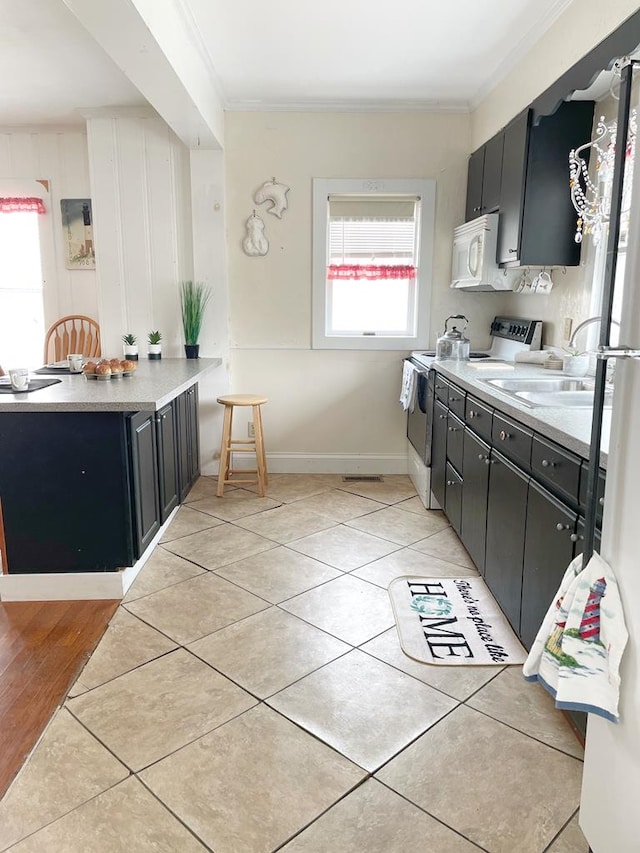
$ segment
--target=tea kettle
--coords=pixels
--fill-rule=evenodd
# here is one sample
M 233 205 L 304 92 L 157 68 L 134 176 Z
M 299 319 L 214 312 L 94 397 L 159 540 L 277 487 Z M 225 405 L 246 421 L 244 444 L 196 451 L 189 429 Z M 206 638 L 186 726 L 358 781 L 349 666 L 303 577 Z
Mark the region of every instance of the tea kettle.
M 464 315 L 450 315 L 445 322 L 445 328 L 442 336 L 437 339 L 435 357 L 436 361 L 449 360 L 469 360 L 470 350 L 470 340 L 463 335 L 469 322 Z M 454 324 L 450 330 L 447 329 L 447 325 L 450 320 L 464 320 L 464 327 L 460 332 Z

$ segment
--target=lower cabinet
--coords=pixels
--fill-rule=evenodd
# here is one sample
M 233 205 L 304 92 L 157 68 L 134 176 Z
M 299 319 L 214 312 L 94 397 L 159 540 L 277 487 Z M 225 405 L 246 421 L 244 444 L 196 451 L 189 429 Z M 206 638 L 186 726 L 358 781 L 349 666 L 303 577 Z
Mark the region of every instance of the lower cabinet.
M 491 448 L 467 427 L 464 432 L 463 445 L 463 466 L 464 478 L 462 490 L 461 523 L 461 539 L 481 574 L 485 573 L 486 526 L 487 514 L 487 503 Z
M 200 474 L 200 462 L 198 421 L 198 386 L 194 385 L 174 400 L 176 405 L 178 455 L 179 501 L 183 501 Z
M 521 639 L 527 648 L 531 647 L 548 609 L 554 598 L 566 569 L 573 558 L 575 544 L 578 538 L 576 532 L 577 514 L 532 480 L 529 486 L 524 554 L 520 632 Z
M 199 475 L 198 408 L 197 384 L 155 412 L 139 412 L 129 418 L 129 433 L 131 460 L 131 479 L 133 496 L 134 548 L 136 558 L 140 557 L 170 514 L 184 498 Z
M 454 530 L 459 534 L 461 530 L 461 520 L 462 490 L 463 482 L 460 476 L 450 463 L 447 463 L 446 470 L 445 512 Z
M 491 450 L 487 511 L 485 580 L 515 631 L 519 635 L 522 586 L 522 574 L 525 533 L 527 518 L 527 503 L 529 478 L 499 453 Z
M 432 433 L 431 460 L 431 490 L 441 507 L 445 508 L 446 472 L 447 439 L 448 431 L 448 420 L 447 409 L 439 400 L 435 400 Z

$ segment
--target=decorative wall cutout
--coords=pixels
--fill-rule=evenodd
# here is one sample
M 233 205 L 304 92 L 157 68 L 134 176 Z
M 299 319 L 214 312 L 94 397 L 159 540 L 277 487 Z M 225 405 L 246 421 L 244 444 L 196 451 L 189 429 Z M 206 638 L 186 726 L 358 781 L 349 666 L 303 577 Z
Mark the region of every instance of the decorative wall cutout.
M 267 212 L 272 214 L 278 218 L 282 218 L 282 214 L 288 207 L 288 202 L 286 196 L 290 188 L 284 184 L 276 182 L 275 177 L 266 182 L 254 193 L 254 200 L 257 204 L 261 204 L 265 202 L 270 202 Z
M 243 241 L 243 251 L 249 256 L 255 257 L 260 256 L 265 256 L 269 250 L 269 242 L 264 233 L 265 225 L 263 220 L 253 211 L 251 216 L 245 222 L 246 235 Z

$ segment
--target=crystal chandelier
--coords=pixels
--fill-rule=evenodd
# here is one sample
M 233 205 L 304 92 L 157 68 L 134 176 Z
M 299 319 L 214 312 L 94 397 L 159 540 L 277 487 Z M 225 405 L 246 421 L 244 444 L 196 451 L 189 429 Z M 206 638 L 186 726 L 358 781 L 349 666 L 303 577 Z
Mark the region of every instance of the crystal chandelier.
M 571 201 L 578 215 L 575 242 L 581 243 L 584 235 L 591 234 L 594 245 L 598 245 L 610 216 L 612 183 L 614 167 L 617 126 L 617 121 L 607 123 L 602 115 L 597 124 L 594 139 L 570 151 L 569 157 L 570 187 Z M 637 126 L 635 109 L 630 117 L 626 151 L 626 160 L 623 193 L 622 213 L 628 215 L 630 204 L 631 179 L 633 171 Z M 595 156 L 594 178 L 590 176 L 588 163 L 583 154 L 589 151 Z

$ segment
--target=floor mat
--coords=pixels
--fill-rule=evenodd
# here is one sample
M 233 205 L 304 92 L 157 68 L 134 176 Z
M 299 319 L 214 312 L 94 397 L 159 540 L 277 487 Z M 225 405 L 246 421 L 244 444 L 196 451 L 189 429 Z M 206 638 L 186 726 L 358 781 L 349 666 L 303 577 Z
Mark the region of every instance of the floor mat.
M 402 575 L 390 582 L 388 589 L 396 619 L 396 625 L 402 650 L 411 658 L 428 664 L 461 665 L 487 665 L 524 664 L 527 654 L 483 580 L 479 578 L 428 578 Z

